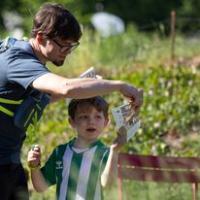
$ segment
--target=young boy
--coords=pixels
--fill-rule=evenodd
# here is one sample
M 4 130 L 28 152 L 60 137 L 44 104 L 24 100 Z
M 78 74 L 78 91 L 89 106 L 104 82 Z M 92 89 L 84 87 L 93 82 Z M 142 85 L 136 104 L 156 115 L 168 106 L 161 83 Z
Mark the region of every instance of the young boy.
M 41 192 L 45 191 L 50 185 L 56 184 L 57 199 L 62 200 L 102 200 L 102 188 L 115 182 L 117 175 L 117 165 L 118 157 L 117 153 L 119 149 L 126 141 L 125 133 L 122 129 L 109 149 L 99 139 L 99 137 L 108 123 L 108 103 L 101 97 L 97 96 L 89 99 L 73 99 L 69 104 L 68 110 L 69 116 L 69 121 L 71 125 L 77 132 L 77 137 L 76 137 L 66 144 L 60 145 L 55 149 L 44 166 L 40 170 L 40 164 L 41 154 L 39 146 L 35 146 L 28 154 L 28 164 L 31 169 L 31 177 L 33 185 L 36 191 Z

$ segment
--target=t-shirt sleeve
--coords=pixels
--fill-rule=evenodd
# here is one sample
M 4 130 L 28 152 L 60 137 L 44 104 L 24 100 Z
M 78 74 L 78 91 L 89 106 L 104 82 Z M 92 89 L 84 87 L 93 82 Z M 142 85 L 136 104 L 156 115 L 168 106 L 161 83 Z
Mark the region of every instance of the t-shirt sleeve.
M 14 48 L 10 51 L 14 51 L 15 50 L 15 52 L 10 53 L 8 58 L 9 66 L 7 73 L 8 81 L 17 83 L 26 89 L 32 82 L 41 76 L 47 73 L 49 73 L 49 70 L 38 60 L 31 54 L 19 49 L 17 49 L 17 51 Z
M 56 151 L 54 150 L 52 154 L 51 154 L 49 158 L 45 164 L 41 169 L 41 171 L 45 179 L 49 186 L 50 185 L 54 185 L 56 182 L 56 173 L 55 169 L 56 163 L 55 164 L 56 160 Z

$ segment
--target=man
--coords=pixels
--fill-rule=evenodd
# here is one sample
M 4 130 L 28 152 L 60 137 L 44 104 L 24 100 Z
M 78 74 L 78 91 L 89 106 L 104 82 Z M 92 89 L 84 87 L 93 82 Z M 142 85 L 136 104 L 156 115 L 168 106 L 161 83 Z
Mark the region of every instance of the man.
M 16 116 L 21 108 L 26 111 L 24 108 L 24 101 L 33 96 L 32 100 L 36 99 L 35 93 L 39 96 L 46 94 L 50 96 L 52 101 L 58 100 L 62 98 L 88 98 L 93 96 L 106 94 L 117 90 L 130 100 L 134 108 L 139 108 L 142 103 L 142 92 L 130 85 L 120 81 L 116 81 L 89 79 L 68 79 L 50 72 L 45 65 L 47 61 L 51 62 L 57 66 L 63 65 L 66 57 L 73 49 L 79 45 L 79 40 L 81 36 L 81 32 L 79 24 L 73 15 L 61 5 L 46 3 L 40 9 L 35 16 L 31 36 L 30 42 L 20 41 L 15 41 L 13 45 L 4 52 L 0 54 L 1 67 L 0 80 L 0 165 L 0 194 L 1 200 L 22 199 L 28 199 L 28 193 L 26 180 L 23 169 L 20 163 L 20 150 L 25 138 L 25 130 L 16 123 Z

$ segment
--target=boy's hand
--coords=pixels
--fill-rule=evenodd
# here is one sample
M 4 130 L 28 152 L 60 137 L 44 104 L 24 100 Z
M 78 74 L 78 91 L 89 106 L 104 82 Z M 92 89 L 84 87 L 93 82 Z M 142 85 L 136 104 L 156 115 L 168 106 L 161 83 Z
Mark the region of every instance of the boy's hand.
M 123 125 L 118 131 L 117 133 L 117 137 L 114 141 L 110 148 L 115 151 L 119 151 L 122 146 L 128 141 L 126 139 L 127 135 L 126 137 L 127 133 L 126 129 Z
M 41 155 L 41 151 L 39 145 L 34 145 L 28 153 L 27 162 L 28 162 L 28 166 L 33 169 L 34 168 L 36 168 L 40 166 Z

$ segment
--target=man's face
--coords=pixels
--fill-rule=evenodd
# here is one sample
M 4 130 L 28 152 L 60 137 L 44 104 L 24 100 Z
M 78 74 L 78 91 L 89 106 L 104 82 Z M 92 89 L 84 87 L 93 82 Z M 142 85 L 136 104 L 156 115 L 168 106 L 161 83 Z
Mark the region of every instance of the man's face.
M 48 60 L 57 66 L 61 66 L 63 65 L 66 58 L 68 54 L 70 54 L 79 44 L 79 42 L 75 42 L 71 40 L 60 40 L 57 38 L 53 38 L 51 39 L 47 39 L 46 45 L 45 48 L 45 55 Z
M 109 119 L 105 118 L 103 111 L 99 111 L 93 106 L 87 103 L 83 103 L 83 104 L 78 105 L 77 110 L 76 110 L 74 119 L 70 122 L 74 129 L 75 128 L 76 130 L 79 138 L 80 140 L 80 138 L 86 142 L 92 142 L 96 140 L 102 132 L 108 122 L 108 120 Z

